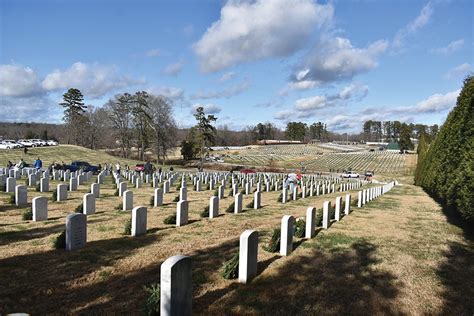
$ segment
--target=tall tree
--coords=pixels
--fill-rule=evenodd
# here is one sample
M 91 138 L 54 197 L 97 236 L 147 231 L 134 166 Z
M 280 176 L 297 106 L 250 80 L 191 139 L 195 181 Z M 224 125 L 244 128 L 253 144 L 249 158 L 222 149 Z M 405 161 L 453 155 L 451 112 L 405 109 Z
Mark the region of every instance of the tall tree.
M 164 165 L 169 151 L 169 150 L 176 145 L 176 124 L 173 118 L 171 100 L 170 100 L 163 96 L 156 96 L 150 95 L 148 98 L 148 109 L 149 125 L 153 132 L 154 139 L 153 139 L 157 161 L 162 160 Z
M 135 93 L 133 100 L 134 100 L 133 105 L 131 111 L 137 134 L 137 138 L 138 156 L 140 160 L 144 161 L 144 154 L 146 146 L 148 142 L 147 136 L 148 132 L 147 127 L 149 126 L 149 122 L 150 118 L 148 113 L 149 109 L 149 95 L 144 91 L 140 91 Z
M 203 158 L 205 153 L 206 147 L 214 142 L 215 136 L 215 127 L 211 124 L 218 119 L 213 115 L 205 115 L 203 107 L 198 107 L 194 115 L 197 121 L 196 128 L 198 135 L 199 142 L 200 146 L 200 163 L 201 169 L 203 164 Z
M 305 137 L 307 128 L 306 124 L 302 122 L 289 122 L 287 123 L 286 132 L 285 130 L 286 135 L 290 140 L 294 140 L 303 141 Z
M 67 92 L 63 94 L 63 102 L 59 103 L 64 109 L 64 113 L 63 120 L 66 124 L 67 129 L 68 133 L 68 143 L 80 144 L 81 137 L 85 126 L 86 122 L 84 115 L 87 108 L 84 104 L 84 99 L 83 95 L 79 89 L 69 88 Z
M 133 134 L 132 131 L 132 119 L 131 110 L 133 106 L 133 96 L 127 93 L 123 93 L 125 94 L 115 96 L 114 98 L 108 101 L 105 107 L 108 111 L 112 126 L 117 133 L 123 157 L 128 158 L 130 154 L 130 151 Z
M 401 126 L 401 130 L 398 144 L 399 142 L 400 150 L 402 151 L 411 150 L 415 147 L 414 146 L 411 140 L 411 130 L 410 126 L 404 123 Z

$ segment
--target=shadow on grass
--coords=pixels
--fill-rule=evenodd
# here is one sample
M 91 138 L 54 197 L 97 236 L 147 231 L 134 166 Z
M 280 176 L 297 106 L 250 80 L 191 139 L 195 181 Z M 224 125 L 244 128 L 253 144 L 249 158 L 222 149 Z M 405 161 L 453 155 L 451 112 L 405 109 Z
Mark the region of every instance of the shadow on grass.
M 471 243 L 471 246 L 455 242 L 448 242 L 449 249 L 444 254 L 447 260 L 438 267 L 437 274 L 445 288 L 443 295 L 445 302 L 441 315 L 474 315 L 474 309 L 474 250 Z
M 148 278 L 152 277 L 156 283 L 159 279 L 159 263 L 153 266 L 151 270 L 138 270 L 135 274 L 123 276 L 112 276 L 110 280 L 102 280 L 94 282 L 86 282 L 94 272 L 113 265 L 117 261 L 125 258 L 138 249 L 160 240 L 159 236 L 155 234 L 136 237 L 125 237 L 89 242 L 84 248 L 70 252 L 63 250 L 50 250 L 45 252 L 16 256 L 0 260 L 0 272 L 2 279 L 0 286 L 0 314 L 21 311 L 34 314 L 69 313 L 75 309 L 89 304 L 105 293 L 115 300 L 112 302 L 127 302 L 134 296 L 133 291 L 142 291 L 144 283 L 144 273 L 150 273 Z M 120 292 L 120 288 L 126 288 L 121 292 L 124 296 L 116 296 L 116 291 Z
M 276 267 L 277 271 L 267 276 L 261 275 L 249 285 L 243 286 L 227 294 L 223 299 L 212 305 L 212 309 L 206 311 L 211 314 L 235 314 L 236 310 L 251 314 L 302 315 L 330 314 L 334 315 L 357 314 L 363 315 L 378 314 L 398 314 L 397 306 L 394 300 L 399 293 L 395 276 L 379 269 L 371 269 L 376 262 L 375 256 L 376 246 L 366 241 L 356 241 L 347 249 L 343 249 L 333 252 L 322 252 L 316 249 L 311 249 L 310 255 L 296 256 L 287 261 L 283 265 Z M 197 314 L 203 313 L 199 306 L 193 311 Z

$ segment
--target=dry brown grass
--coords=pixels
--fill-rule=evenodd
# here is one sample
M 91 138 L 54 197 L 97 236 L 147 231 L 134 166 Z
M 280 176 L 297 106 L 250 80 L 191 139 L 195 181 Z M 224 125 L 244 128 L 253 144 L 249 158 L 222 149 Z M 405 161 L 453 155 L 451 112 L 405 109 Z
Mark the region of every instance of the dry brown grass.
M 263 251 L 260 247 L 269 240 L 271 230 L 279 225 L 282 215 L 304 216 L 307 206 L 316 206 L 319 212 L 324 200 L 335 198 L 338 194 L 295 201 L 284 205 L 276 202 L 279 192 L 263 193 L 262 209 L 246 211 L 237 215 L 225 213 L 224 209 L 234 200 L 231 196 L 220 201 L 220 217 L 212 220 L 200 218 L 199 214 L 207 204 L 213 191 L 195 192 L 188 186 L 188 199 L 190 203 L 190 224 L 179 228 L 163 224 L 163 219 L 175 212 L 175 203 L 171 202 L 177 193 L 173 187 L 170 194 L 165 195 L 165 206 L 156 208 L 150 207 L 149 202 L 153 190 L 148 184 L 141 189 L 134 189 L 134 205 L 148 205 L 148 235 L 135 238 L 122 235 L 124 224 L 132 213 L 113 210 L 122 200 L 112 195 L 115 190 L 109 177 L 101 189 L 101 197 L 97 202 L 97 214 L 88 217 L 88 245 L 81 250 L 70 252 L 51 249 L 51 239 L 64 229 L 65 218 L 81 201 L 82 195 L 88 191 L 89 185 L 81 186 L 80 191 L 73 193 L 65 203 L 49 202 L 49 221 L 40 223 L 21 221 L 21 209 L 5 206 L 6 194 L 0 194 L 0 313 L 22 311 L 36 314 L 59 313 L 116 313 L 139 314 L 146 294 L 142 287 L 159 281 L 160 264 L 171 255 L 182 254 L 193 256 L 193 309 L 196 314 L 345 314 L 349 313 L 362 314 L 428 314 L 445 312 L 447 306 L 459 299 L 468 299 L 473 290 L 450 298 L 448 294 L 450 273 L 446 276 L 439 272 L 443 265 L 449 265 L 450 244 L 455 244 L 465 250 L 465 255 L 472 255 L 472 244 L 463 238 L 460 229 L 447 223 L 438 206 L 420 190 L 410 185 L 401 186 L 364 208 L 359 209 L 310 241 L 295 240 L 298 247 L 292 255 L 285 258 Z M 238 237 L 246 229 L 259 230 L 259 276 L 250 285 L 241 285 L 234 281 L 224 280 L 220 275 L 220 266 L 238 250 Z M 30 189 L 28 200 L 41 194 Z M 251 201 L 253 196 L 245 196 L 243 206 Z M 466 307 L 456 306 L 458 314 L 466 311 Z

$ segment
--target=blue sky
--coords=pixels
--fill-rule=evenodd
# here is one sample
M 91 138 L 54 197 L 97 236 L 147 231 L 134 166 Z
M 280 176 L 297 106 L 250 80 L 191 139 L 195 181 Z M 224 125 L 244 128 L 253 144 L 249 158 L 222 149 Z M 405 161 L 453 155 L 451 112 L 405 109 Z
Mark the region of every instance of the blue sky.
M 268 120 L 283 128 L 287 121 L 326 122 L 330 130 L 340 132 L 359 132 L 365 120 L 372 119 L 441 124 L 455 103 L 464 77 L 474 70 L 473 1 L 359 0 L 314 1 L 310 0 L 198 1 L 145 1 L 141 0 L 53 1 L 0 0 L 0 121 L 61 122 L 62 111 L 58 104 L 63 93 L 70 87 L 80 88 L 85 96 L 86 104 L 99 107 L 116 94 L 144 90 L 154 94 L 163 94 L 173 100 L 175 117 L 179 126 L 186 127 L 194 124 L 193 109 L 200 105 L 218 117 L 217 125 L 226 125 L 233 130 Z

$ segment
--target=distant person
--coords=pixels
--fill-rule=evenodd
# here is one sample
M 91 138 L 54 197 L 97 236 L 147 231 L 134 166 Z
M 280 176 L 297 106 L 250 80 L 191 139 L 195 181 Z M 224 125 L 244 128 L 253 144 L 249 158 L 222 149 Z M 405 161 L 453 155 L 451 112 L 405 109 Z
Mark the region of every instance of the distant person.
M 116 169 L 117 176 L 118 175 L 120 175 L 120 170 L 121 168 L 120 163 L 117 162 L 115 167 Z
M 152 166 L 150 162 L 148 161 L 147 161 L 144 166 L 144 171 L 146 175 L 147 173 L 147 175 L 151 173 L 152 171 Z
M 28 151 L 27 147 L 25 145 L 24 150 L 24 154 L 26 155 Z
M 19 169 L 23 169 L 25 166 L 25 162 L 22 157 L 19 162 L 16 164 L 16 168 Z
M 42 162 L 40 158 L 38 157 L 35 162 L 34 165 L 34 166 L 36 170 L 40 170 L 42 167 Z
M 13 163 L 10 161 L 8 161 L 7 166 L 7 170 L 11 170 L 9 169 L 13 168 Z
M 99 173 L 102 169 L 102 167 L 100 163 L 99 162 L 98 169 Z

